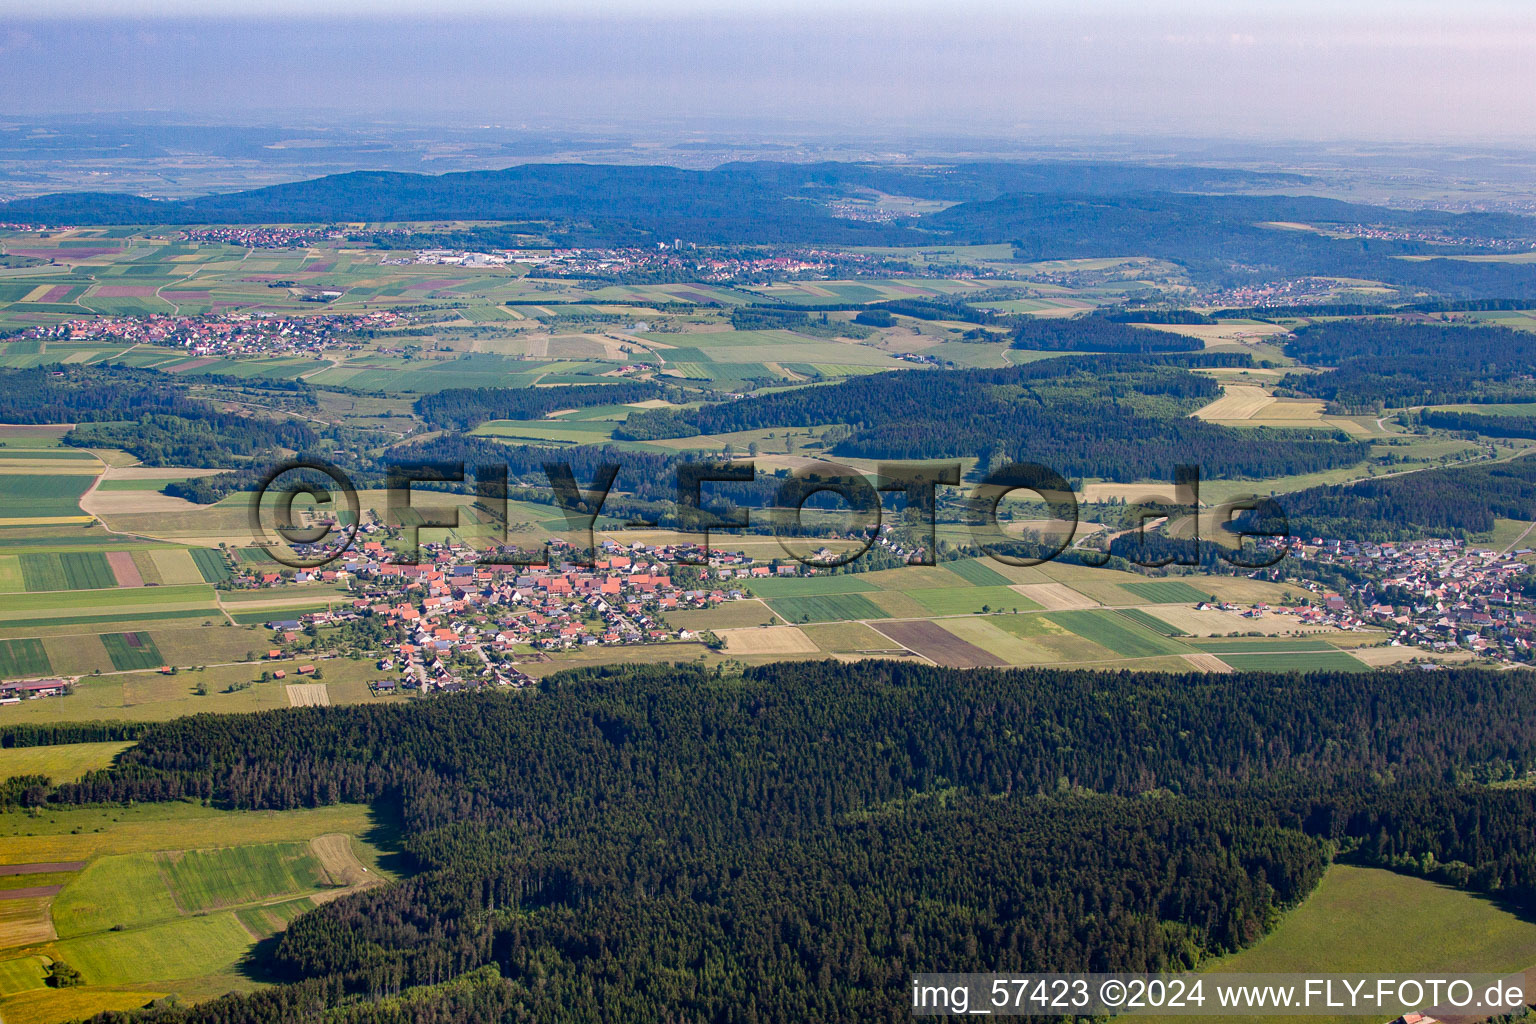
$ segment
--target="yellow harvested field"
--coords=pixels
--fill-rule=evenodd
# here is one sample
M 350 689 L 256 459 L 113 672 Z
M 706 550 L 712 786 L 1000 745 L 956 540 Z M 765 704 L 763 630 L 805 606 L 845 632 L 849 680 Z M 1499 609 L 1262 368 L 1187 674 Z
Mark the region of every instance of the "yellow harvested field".
M 1260 633 L 1267 636 L 1301 633 L 1337 632 L 1326 626 L 1305 624 L 1290 616 L 1267 615 L 1257 619 L 1247 619 L 1236 613 L 1217 609 L 1198 610 L 1190 606 L 1174 605 L 1146 605 L 1141 610 L 1193 636 L 1224 636 L 1232 634 Z
M 111 1010 L 127 1012 L 139 1009 L 154 1000 L 168 995 L 163 991 L 109 989 L 91 986 L 86 988 L 66 989 L 41 988 L 5 996 L 3 1002 L 3 1017 L 7 1024 L 44 1024 L 63 1020 L 82 1019 Z
M 1183 654 L 1184 660 L 1197 670 L 1218 673 L 1229 673 L 1233 670 L 1215 655 L 1205 653 Z
M 1258 420 L 1280 424 L 1315 423 L 1321 421 L 1325 405 L 1322 401 L 1307 399 L 1274 399 L 1273 403 L 1264 408 L 1261 415 L 1251 418 Z
M 36 526 L 75 525 L 95 522 L 92 516 L 57 516 L 24 518 L 0 517 L 0 526 Z
M 1098 503 L 1113 500 L 1123 501 L 1128 503 L 1143 502 L 1174 503 L 1176 498 L 1172 482 L 1150 482 L 1124 483 L 1099 482 L 1084 484 L 1078 493 L 1079 500 L 1086 503 Z M 1089 531 L 1079 530 L 1079 536 Z
M 1427 651 L 1416 647 L 1406 646 L 1390 647 L 1392 646 L 1353 649 L 1350 653 L 1371 667 L 1389 666 L 1405 663 L 1415 658 L 1426 661 L 1432 661 L 1444 663 L 1469 662 L 1474 660 L 1476 655 L 1470 651 L 1439 652 Z
M 50 912 L 51 896 L 31 896 L 21 898 L 0 900 L 0 947 L 9 948 L 51 941 L 57 938 Z
M 182 549 L 157 549 L 149 552 L 152 562 L 161 574 L 163 582 L 168 585 L 187 584 L 195 584 L 204 582 L 201 572 L 197 568 L 190 551 Z
M 1253 342 L 1277 335 L 1288 333 L 1290 329 L 1282 325 L 1257 323 L 1218 323 L 1214 324 L 1160 324 L 1137 325 L 1145 329 L 1162 331 L 1200 339 L 1207 345 Z
M 1010 589 L 1033 601 L 1046 610 L 1070 610 L 1094 608 L 1100 606 L 1098 602 L 1062 583 L 1047 583 L 1045 584 L 1026 584 L 1012 585 Z
M 313 838 L 309 844 L 310 850 L 316 857 L 333 885 L 342 886 L 357 886 L 379 879 L 369 873 L 356 855 L 351 836 L 343 833 L 332 833 Z
M 820 653 L 820 648 L 796 626 L 768 626 L 720 630 L 716 634 L 724 640 L 726 653 L 745 655 L 812 654 Z
M 1276 399 L 1262 388 L 1252 385 L 1222 384 L 1223 395 L 1195 412 L 1193 416 L 1209 421 L 1246 420 L 1251 419 L 1259 412 L 1276 403 Z M 1321 403 L 1316 403 L 1320 409 Z
M 319 706 L 330 706 L 329 694 L 325 683 L 310 683 L 308 684 L 287 684 L 286 690 L 290 706 L 298 707 Z
M 205 507 L 184 499 L 149 490 L 105 491 L 98 487 L 82 497 L 80 502 L 81 508 L 99 518 L 142 514 L 172 512 L 195 512 Z
M 0 456 L 0 475 L 36 475 L 59 476 L 96 476 L 102 472 L 102 465 L 85 460 L 70 459 L 66 460 L 45 459 L 7 460 Z

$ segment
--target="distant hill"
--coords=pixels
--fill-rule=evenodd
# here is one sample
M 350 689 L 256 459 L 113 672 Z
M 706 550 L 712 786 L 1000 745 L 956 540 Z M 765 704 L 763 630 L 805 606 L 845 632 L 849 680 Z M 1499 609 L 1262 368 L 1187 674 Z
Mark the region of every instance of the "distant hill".
M 1227 169 L 1142 167 L 1125 163 L 969 163 L 944 168 L 842 163 L 730 163 L 705 172 L 667 166 L 528 164 L 497 171 L 458 172 L 443 175 L 361 171 L 172 203 L 114 193 L 62 193 L 0 204 L 0 216 L 14 220 L 85 224 L 439 220 L 615 220 L 645 230 L 714 233 L 712 228 L 724 219 L 739 229 L 757 224 L 759 235 L 816 236 L 909 233 L 903 228 L 835 218 L 822 205 L 825 201 L 879 192 L 955 202 L 989 200 L 1013 192 L 1118 194 L 1138 191 L 1214 190 L 1295 185 L 1305 180 L 1295 175 L 1258 174 Z M 780 231 L 765 232 L 764 225 L 779 225 Z
M 1315 197 L 1259 193 L 1305 186 L 1305 177 L 1224 169 L 1061 161 L 920 166 L 859 163 L 736 162 L 705 171 L 665 166 L 543 164 L 437 175 L 374 171 L 347 173 L 228 194 L 165 203 L 116 193 L 67 193 L 0 203 L 0 220 L 85 225 L 308 222 L 489 221 L 497 224 L 412 237 L 405 244 L 494 247 L 520 244 L 530 230 L 559 245 L 647 245 L 679 238 L 699 244 L 817 244 L 913 246 L 926 244 L 1012 243 L 1022 259 L 1149 255 L 1181 264 L 1197 284 L 1227 287 L 1305 276 L 1339 276 L 1383 281 L 1404 288 L 1404 298 L 1536 298 L 1536 273 L 1529 264 L 1473 263 L 1442 258 L 1411 262 L 1400 258 L 1489 252 L 1481 239 L 1536 241 L 1536 219 L 1510 214 L 1463 214 L 1366 206 Z M 954 204 L 933 213 L 881 222 L 837 216 L 834 201 L 894 194 Z M 1282 223 L 1386 227 L 1389 237 L 1339 237 L 1275 226 Z M 1458 239 L 1452 246 L 1425 237 Z

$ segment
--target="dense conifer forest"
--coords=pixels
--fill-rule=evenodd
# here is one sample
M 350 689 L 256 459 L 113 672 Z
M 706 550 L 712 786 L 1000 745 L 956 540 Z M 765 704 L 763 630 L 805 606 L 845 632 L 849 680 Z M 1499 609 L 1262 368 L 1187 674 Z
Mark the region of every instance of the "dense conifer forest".
M 1306 364 L 1330 368 L 1318 374 L 1288 374 L 1281 385 L 1350 409 L 1366 410 L 1465 401 L 1497 402 L 1536 396 L 1536 334 L 1500 327 L 1407 323 L 1396 319 L 1335 321 L 1301 329 L 1284 345 L 1287 354 Z
M 0 373 L 0 423 L 81 423 L 63 439 L 74 446 L 118 448 L 131 452 L 147 465 L 220 467 L 239 465 L 245 457 L 282 448 L 300 450 L 315 444 L 318 435 L 298 420 L 241 415 L 221 411 L 208 402 L 192 398 L 160 374 L 121 366 L 85 367 L 58 365 Z
M 1536 906 L 1536 790 L 1488 786 L 1536 768 L 1536 693 L 1519 674 L 1475 670 L 1294 676 L 943 670 L 901 663 L 780 663 L 733 673 L 669 666 L 590 669 L 548 678 L 533 692 L 193 718 L 147 726 L 117 767 L 47 793 L 55 803 L 193 798 L 249 810 L 371 800 L 401 821 L 411 878 L 339 899 L 301 917 L 260 952 L 263 966 L 285 985 L 192 1008 L 159 1010 L 157 1020 L 221 1023 L 332 1019 L 350 1021 L 651 1021 L 906 1020 L 908 975 L 921 970 L 1163 969 L 1249 945 L 1309 892 L 1333 858 L 1427 875 L 1524 906 Z
M 538 388 L 452 388 L 425 395 L 415 401 L 413 408 L 431 427 L 470 430 L 489 419 L 537 419 L 556 411 L 597 405 L 626 404 L 660 398 L 664 390 L 660 385 L 641 381 L 625 381 L 620 383 L 596 385 L 562 385 Z
M 980 458 L 984 465 L 994 460 L 1043 463 L 1065 476 L 1097 477 L 1120 481 L 1170 477 L 1175 464 L 1199 464 L 1206 476 L 1262 478 L 1353 465 L 1364 458 L 1369 447 L 1331 429 L 1227 428 L 1188 417 L 1188 413 L 1221 394 L 1218 384 L 1186 367 L 1252 365 L 1246 353 L 1194 353 L 1162 355 L 1067 356 L 1004 369 L 876 374 L 836 384 L 686 410 L 662 409 L 633 413 L 614 436 L 632 441 L 769 428 L 846 424 L 854 431 L 832 448 L 832 454 L 875 459 Z M 1107 327 L 1140 335 L 1148 331 L 1106 322 Z
M 1316 487 L 1281 496 L 1277 501 L 1286 516 L 1291 535 L 1378 541 L 1485 534 L 1493 529 L 1496 518 L 1528 520 L 1536 516 L 1536 459 L 1522 458 L 1513 462 L 1421 471 L 1348 484 Z M 1232 521 L 1235 528 L 1269 530 L 1263 511 L 1241 514 Z

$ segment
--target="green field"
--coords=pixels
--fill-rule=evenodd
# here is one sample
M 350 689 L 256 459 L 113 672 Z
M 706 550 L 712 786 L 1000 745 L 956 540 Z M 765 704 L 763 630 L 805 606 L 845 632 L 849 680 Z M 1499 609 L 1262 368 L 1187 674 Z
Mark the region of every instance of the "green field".
M 111 611 L 128 618 L 149 611 L 158 612 L 198 604 L 214 613 L 214 590 L 206 584 L 133 588 L 116 588 L 80 592 L 58 591 L 22 603 L 16 602 L 0 606 L 0 625 L 20 620 L 60 614 L 98 614 Z
M 32 592 L 75 590 L 95 590 L 115 587 L 117 582 L 104 553 L 97 551 L 23 553 L 18 556 L 26 590 Z
M 767 602 L 774 611 L 789 622 L 855 620 L 888 618 L 888 614 L 859 593 L 831 593 L 820 595 L 778 598 Z
M 1117 609 L 1118 613 L 1147 628 L 1163 636 L 1171 638 L 1188 636 L 1185 632 L 1142 610 L 1133 608 Z
M 202 548 L 194 548 L 189 551 L 196 566 L 206 583 L 217 583 L 229 579 L 231 574 L 222 552 L 214 549 Z
M 1495 416 L 1526 417 L 1536 417 L 1536 403 L 1505 403 L 1501 404 L 1484 404 L 1444 405 L 1430 407 L 1435 411 L 1444 411 Z
M 70 472 L 47 475 L 0 474 L 0 509 L 6 510 L 4 518 L 33 518 L 82 515 L 78 501 L 95 479 L 91 474 Z
M 1080 636 L 1125 657 L 1147 657 L 1159 655 L 1188 653 L 1187 647 L 1149 629 L 1143 628 L 1115 612 L 1107 610 L 1049 611 L 1044 617 Z
M 180 912 L 163 876 L 155 853 L 136 853 L 104 857 L 87 865 L 54 897 L 52 915 L 58 935 L 65 939 L 113 929 L 139 926 L 178 917 Z
M 19 638 L 15 639 L 0 640 L 0 678 L 10 678 L 45 675 L 52 670 L 50 662 L 40 640 L 35 638 Z
M 279 608 L 268 608 L 258 611 L 232 613 L 231 617 L 238 625 L 264 625 L 270 622 L 299 619 L 303 615 L 313 613 L 324 607 L 324 601 L 317 604 L 302 605 Z
M 194 608 L 135 612 L 126 610 L 121 612 L 84 615 L 50 616 L 39 618 L 11 619 L 0 619 L 0 630 L 15 631 L 79 625 L 93 625 L 128 622 L 141 623 L 150 621 L 207 618 L 220 619 L 220 613 L 214 608 Z
M 220 914 L 166 921 L 159 924 L 117 932 L 110 931 L 55 943 L 48 948 L 82 973 L 88 984 L 99 986 L 126 986 L 194 977 L 233 968 L 253 941 L 233 913 Z
M 1122 583 L 1121 587 L 1149 604 L 1191 604 L 1208 600 L 1211 594 L 1203 592 L 1182 581 L 1163 580 L 1143 583 Z
M 984 610 L 1027 611 L 1038 610 L 1039 605 L 1005 586 L 972 586 L 963 587 L 911 590 L 906 594 L 934 615 L 982 614 Z
M 36 956 L 27 956 L 0 961 L 0 993 L 8 994 L 43 988 L 46 966 L 44 959 Z
M 179 907 L 194 912 L 224 908 L 279 896 L 317 890 L 327 885 L 329 879 L 306 843 L 286 843 L 193 851 L 178 855 L 159 855 L 160 867 Z
M 1504 974 L 1536 964 L 1536 923 L 1520 918 L 1484 899 L 1418 879 L 1382 870 L 1335 864 L 1310 897 L 1282 920 L 1278 927 L 1250 948 L 1218 962 L 1206 971 L 1211 974 L 1307 972 L 1386 974 L 1420 972 L 1470 972 Z M 1388 1016 L 1384 1013 L 1366 1017 L 1307 1017 L 1322 1024 L 1339 1024 L 1344 1021 L 1378 1024 Z M 1219 1019 L 1210 1017 L 1157 1017 L 1157 1021 L 1188 1024 Z M 1219 1020 L 1245 1023 L 1262 1019 L 1222 1015 Z
M 966 559 L 943 563 L 943 568 L 960 577 L 972 585 L 980 587 L 1007 586 L 1011 581 L 979 559 Z
M 805 597 L 872 592 L 877 589 L 874 585 L 860 578 L 858 574 L 839 574 L 822 576 L 754 579 L 747 584 L 755 595 L 765 598 Z
M 23 775 L 44 775 L 57 782 L 76 781 L 86 772 L 109 767 L 117 754 L 132 745 L 125 742 L 94 742 L 62 744 L 44 746 L 0 748 L 0 780 Z
M 115 668 L 120 671 L 140 670 L 158 667 L 164 664 L 162 656 L 152 637 L 147 632 L 100 634 L 100 640 L 108 653 Z
M 1332 650 L 1327 652 L 1267 653 L 1218 654 L 1221 660 L 1237 671 L 1274 672 L 1361 671 L 1370 671 L 1367 665 L 1343 651 Z
M 1251 638 L 1223 638 L 1195 639 L 1188 642 L 1204 652 L 1220 655 L 1227 653 L 1238 654 L 1280 652 L 1335 652 L 1337 648 L 1323 640 L 1291 637 L 1255 637 Z
M 274 934 L 314 904 L 310 897 L 355 880 L 393 877 L 380 863 L 380 848 L 356 837 L 389 838 L 394 832 L 361 806 L 344 805 L 294 812 L 226 812 L 187 803 L 53 810 L 41 817 L 20 812 L 0 815 L 0 862 L 87 861 L 82 871 L 22 877 L 63 885 L 50 910 L 59 939 L 44 944 L 30 943 L 27 951 L 65 960 L 84 974 L 84 986 L 67 990 L 41 990 L 41 964 L 15 955 L 0 962 L 0 1013 L 6 1021 L 55 1021 L 86 1016 L 114 1006 L 136 1006 L 171 990 L 196 1000 L 258 985 L 241 964 L 257 939 Z

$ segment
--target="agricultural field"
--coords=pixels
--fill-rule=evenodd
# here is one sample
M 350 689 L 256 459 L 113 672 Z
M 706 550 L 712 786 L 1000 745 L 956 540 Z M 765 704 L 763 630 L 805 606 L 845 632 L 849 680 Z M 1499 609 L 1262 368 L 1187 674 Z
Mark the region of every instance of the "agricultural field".
M 1353 973 L 1405 975 L 1424 972 L 1509 974 L 1536 964 L 1536 925 L 1489 901 L 1424 880 L 1377 869 L 1334 864 L 1308 899 L 1288 914 L 1273 931 L 1246 950 L 1223 959 L 1204 969 L 1210 975 L 1253 973 Z M 1373 1017 L 1312 1017 L 1322 1024 L 1377 1024 L 1380 1014 Z M 1211 1018 L 1193 1017 L 1159 1017 L 1164 1021 L 1190 1024 Z M 1264 1018 L 1229 1015 L 1221 1019 L 1256 1024 Z M 1433 942 L 1424 942 L 1424 922 L 1432 922 Z
M 1059 611 L 1042 613 L 1044 617 L 1080 636 L 1127 658 L 1138 658 L 1187 653 L 1188 647 L 1159 633 L 1143 627 L 1119 614 L 1108 610 L 1083 610 L 1079 611 Z
M 87 772 L 103 769 L 111 765 L 116 755 L 132 745 L 125 742 L 95 742 L 26 747 L 12 747 L 0 748 L 0 780 L 25 775 L 44 775 L 56 782 L 76 781 Z
M 0 520 L 6 523 L 48 521 L 84 521 L 79 502 L 95 479 L 95 469 L 79 470 L 75 462 L 69 462 L 61 473 L 56 467 L 38 465 L 30 460 L 15 460 L 0 475 L 0 509 L 5 510 Z
M 1176 580 L 1166 580 L 1142 583 L 1120 583 L 1121 588 L 1129 592 L 1145 604 L 1189 604 L 1208 600 L 1211 596 L 1209 592 L 1200 590 L 1188 583 Z
M 776 613 L 790 623 L 822 621 L 882 619 L 888 614 L 861 593 L 846 592 L 794 597 L 787 597 L 769 600 L 768 604 Z
M 111 659 L 114 668 L 123 671 L 151 668 L 164 664 L 160 652 L 149 634 L 141 632 L 101 634 L 100 639 Z
M 109 668 L 112 674 L 86 675 L 77 680 L 70 696 L 23 701 L 0 709 L 0 726 L 22 722 L 87 721 L 161 721 L 199 713 L 240 713 L 292 706 L 285 682 L 297 678 L 297 668 L 311 660 L 294 658 L 244 663 L 206 663 L 192 641 L 183 641 L 183 648 L 173 660 L 184 665 L 195 655 L 195 665 L 166 675 L 155 668 L 129 672 Z M 323 667 L 326 698 L 330 705 L 420 699 L 401 695 L 378 698 L 367 686 L 379 674 L 371 662 L 334 659 L 316 663 Z M 266 650 L 265 636 L 232 628 L 226 632 L 244 637 L 239 644 L 243 649 Z M 288 680 L 262 679 L 263 672 L 285 671 Z M 620 658 L 634 651 L 616 648 L 609 653 Z M 678 649 L 698 650 L 697 645 L 677 645 Z M 161 650 L 161 657 L 173 657 L 168 650 Z M 670 658 L 687 658 L 673 651 Z M 233 656 L 243 660 L 245 650 Z M 106 661 L 106 651 L 97 656 Z
M 367 809 L 352 804 L 288 812 L 225 812 L 190 804 L 153 804 L 130 807 L 64 809 L 0 815 L 0 863 L 39 872 L 15 877 L 47 880 L 45 896 L 0 901 L 12 914 L 0 920 L 0 1012 L 6 1020 L 55 1021 L 122 1005 L 126 993 L 139 1005 L 172 992 L 194 1000 L 262 984 L 241 962 L 257 940 L 273 934 L 321 900 L 393 877 L 382 859 L 394 833 Z M 82 987 L 67 990 L 45 989 L 40 983 L 42 967 L 48 959 L 62 959 L 85 975 Z
M 1343 651 L 1335 650 L 1328 652 L 1303 651 L 1299 652 L 1270 651 L 1262 653 L 1219 653 L 1221 660 L 1236 670 L 1243 671 L 1300 672 L 1325 671 L 1366 671 L 1370 668 L 1359 659 Z
M 959 668 L 1004 667 L 1009 663 L 997 655 L 964 639 L 935 622 L 920 620 L 905 620 L 876 623 L 874 628 L 898 645 L 909 649 L 938 665 Z
M 979 614 L 996 610 L 1029 611 L 1040 607 L 1008 586 L 978 586 L 911 590 L 906 594 L 934 616 Z
M 26 676 L 44 675 L 51 671 L 51 665 L 41 640 L 34 638 L 20 638 L 16 639 L 0 639 L 0 677 L 11 678 Z
M 46 552 L 28 553 L 17 556 L 26 590 L 30 592 L 105 589 L 119 584 L 105 553 L 97 551 L 75 551 L 71 552 Z

